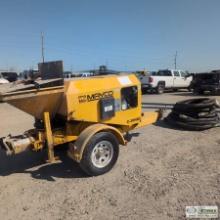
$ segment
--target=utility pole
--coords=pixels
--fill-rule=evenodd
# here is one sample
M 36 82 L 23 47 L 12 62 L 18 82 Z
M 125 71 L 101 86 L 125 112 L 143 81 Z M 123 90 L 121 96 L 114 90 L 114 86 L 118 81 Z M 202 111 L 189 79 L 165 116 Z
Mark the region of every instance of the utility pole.
M 41 34 L 41 49 L 42 59 L 43 64 L 44 62 L 44 36 L 42 31 Z
M 176 70 L 177 67 L 177 50 L 174 57 L 174 64 Z

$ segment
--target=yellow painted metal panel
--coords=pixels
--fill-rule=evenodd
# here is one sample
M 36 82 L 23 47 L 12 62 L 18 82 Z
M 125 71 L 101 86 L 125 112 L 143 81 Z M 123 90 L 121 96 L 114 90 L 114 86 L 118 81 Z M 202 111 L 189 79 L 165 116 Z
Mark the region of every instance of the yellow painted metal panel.
M 67 113 L 67 120 L 87 121 L 92 122 L 99 122 L 108 124 L 125 125 L 130 125 L 134 124 L 134 119 L 140 118 L 141 112 L 141 88 L 139 80 L 137 79 L 135 75 L 119 76 L 109 76 L 95 77 L 82 80 L 73 80 L 65 82 L 65 99 L 62 101 L 67 103 L 65 105 L 64 102 L 59 110 L 60 114 L 65 116 Z M 100 113 L 99 100 L 103 97 L 107 97 L 112 95 L 115 100 L 119 102 L 121 101 L 121 88 L 128 87 L 131 86 L 138 86 L 138 104 L 136 108 L 124 110 L 120 110 L 116 111 L 115 116 L 107 120 L 100 120 Z M 66 105 L 66 108 L 62 107 Z
M 155 123 L 159 118 L 160 116 L 158 112 L 144 112 L 141 118 L 141 122 L 139 123 L 138 124 L 136 128 L 142 127 L 148 125 Z

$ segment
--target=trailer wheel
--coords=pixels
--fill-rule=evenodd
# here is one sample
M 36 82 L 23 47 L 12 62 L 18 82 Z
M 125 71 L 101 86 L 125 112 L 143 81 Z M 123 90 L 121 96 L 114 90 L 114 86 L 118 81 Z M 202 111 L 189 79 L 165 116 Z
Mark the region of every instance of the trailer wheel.
M 117 139 L 112 133 L 108 132 L 101 132 L 94 135 L 87 144 L 84 150 L 82 158 L 80 162 L 80 166 L 87 174 L 91 176 L 95 176 L 103 174 L 111 170 L 112 168 L 115 164 L 117 160 L 119 153 L 119 144 Z

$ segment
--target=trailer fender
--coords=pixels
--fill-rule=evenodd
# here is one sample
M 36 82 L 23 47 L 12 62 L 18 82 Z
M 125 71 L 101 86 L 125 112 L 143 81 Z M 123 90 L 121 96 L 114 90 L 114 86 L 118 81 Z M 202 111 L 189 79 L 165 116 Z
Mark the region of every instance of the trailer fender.
M 108 131 L 114 134 L 118 140 L 119 144 L 124 145 L 126 144 L 126 142 L 122 134 L 117 128 L 103 124 L 93 124 L 95 125 L 91 125 L 84 130 L 82 132 L 74 143 L 70 143 L 69 145 L 68 156 L 70 157 L 77 162 L 80 162 L 81 159 L 85 148 L 92 136 L 101 131 Z

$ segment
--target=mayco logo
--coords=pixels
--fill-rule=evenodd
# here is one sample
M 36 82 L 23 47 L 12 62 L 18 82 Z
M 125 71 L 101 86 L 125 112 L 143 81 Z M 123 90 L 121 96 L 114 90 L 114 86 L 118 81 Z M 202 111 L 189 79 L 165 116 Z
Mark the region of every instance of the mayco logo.
M 78 97 L 79 103 L 89 102 L 102 99 L 103 98 L 109 98 L 113 97 L 113 91 L 108 91 L 101 93 L 97 93 L 86 95 L 80 96 Z

